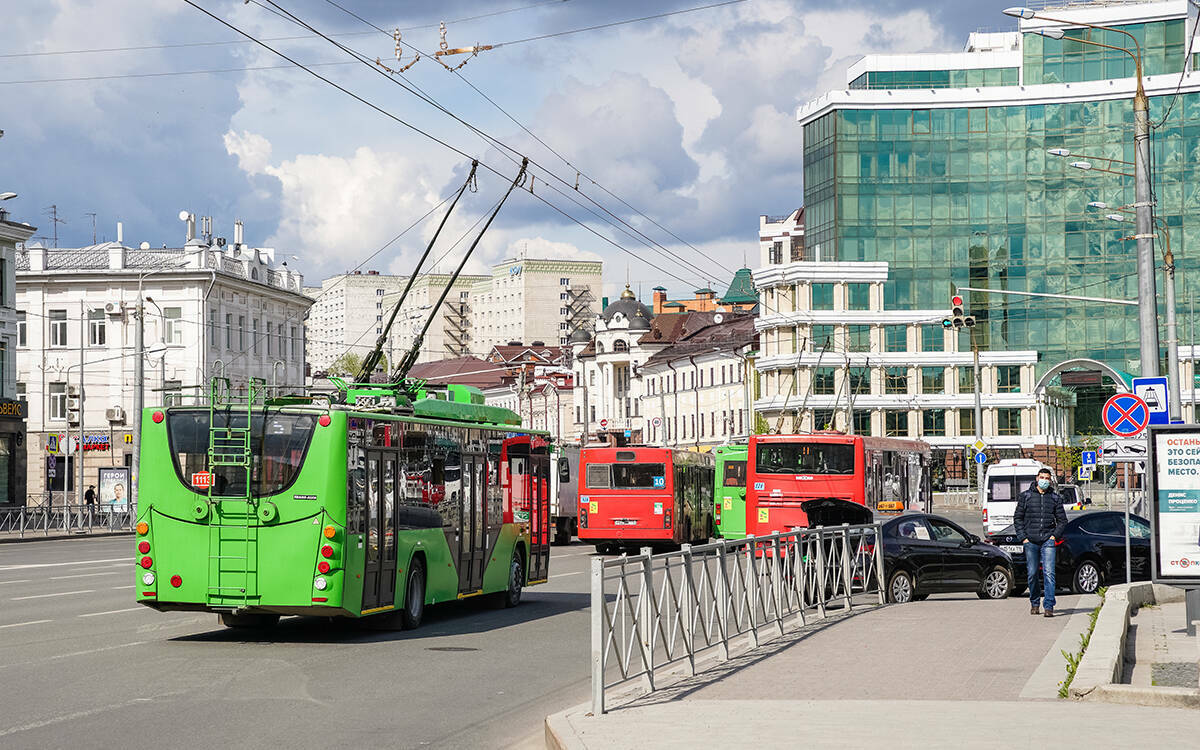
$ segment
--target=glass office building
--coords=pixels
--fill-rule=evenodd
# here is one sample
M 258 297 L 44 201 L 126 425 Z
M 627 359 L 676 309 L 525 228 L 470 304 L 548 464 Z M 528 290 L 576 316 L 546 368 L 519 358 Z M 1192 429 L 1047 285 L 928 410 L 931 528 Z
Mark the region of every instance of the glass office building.
M 1132 46 L 1127 35 L 1040 20 L 1025 20 L 1012 32 L 972 34 L 965 52 L 939 54 L 867 56 L 849 69 L 846 90 L 829 92 L 801 107 L 798 116 L 803 129 L 806 245 L 817 259 L 843 261 L 887 261 L 890 271 L 883 292 L 887 309 L 942 310 L 956 287 L 1066 294 L 1133 301 L 1138 296 L 1133 218 L 1122 224 L 1105 216 L 1135 201 L 1132 175 L 1134 66 L 1129 55 L 1079 41 L 1087 39 L 1111 46 Z M 1200 206 L 1200 74 L 1184 56 L 1192 29 L 1187 0 L 1082 3 L 1069 0 L 1036 6 L 1039 13 L 1056 18 L 1116 27 L 1133 35 L 1141 47 L 1151 108 L 1153 185 L 1157 216 L 1166 222 L 1177 263 L 1180 337 L 1185 347 L 1191 340 L 1189 300 L 1199 285 L 1200 217 L 1192 218 Z M 1137 309 L 1132 306 L 973 292 L 966 295 L 969 312 L 978 318 L 977 344 L 991 350 L 1038 350 L 1038 373 L 1069 359 L 1091 357 L 1126 373 L 1140 373 Z M 1063 28 L 1065 37 L 1056 41 L 1030 32 L 1045 27 Z M 1069 164 L 1085 158 L 1094 168 L 1085 172 Z M 1094 200 L 1111 204 L 1109 211 L 1088 208 Z M 1051 149 L 1069 149 L 1069 159 L 1048 154 Z

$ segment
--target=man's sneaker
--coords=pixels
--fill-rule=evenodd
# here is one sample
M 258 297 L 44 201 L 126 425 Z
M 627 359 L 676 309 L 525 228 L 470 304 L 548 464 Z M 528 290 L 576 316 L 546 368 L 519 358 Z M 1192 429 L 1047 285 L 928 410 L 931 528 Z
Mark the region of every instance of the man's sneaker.
M 1047 607 L 1044 611 L 1044 617 L 1051 618 L 1055 616 L 1053 609 Z
M 1038 606 L 1036 605 L 1032 605 L 1034 606 L 1031 606 L 1030 614 L 1032 615 L 1036 615 L 1040 614 L 1040 610 Z

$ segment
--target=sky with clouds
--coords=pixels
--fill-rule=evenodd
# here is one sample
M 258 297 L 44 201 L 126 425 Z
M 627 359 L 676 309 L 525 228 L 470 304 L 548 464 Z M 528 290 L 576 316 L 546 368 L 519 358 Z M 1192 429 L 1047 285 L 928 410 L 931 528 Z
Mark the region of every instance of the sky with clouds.
M 494 204 L 517 171 L 515 152 L 534 160 L 532 189 L 514 193 L 479 246 L 471 271 L 513 255 L 603 258 L 609 295 L 628 279 L 644 291 L 661 282 L 679 296 L 702 284 L 722 286 L 746 258 L 755 263 L 758 215 L 788 213 L 802 200 L 800 130 L 794 119 L 796 106 L 832 87 L 844 87 L 846 67 L 865 52 L 957 51 L 975 28 L 1011 29 L 997 2 L 756 0 L 594 31 L 523 42 L 531 37 L 703 5 L 705 0 L 447 0 L 438 3 L 338 0 L 338 4 L 383 29 L 401 28 L 402 57 L 396 61 L 394 39 L 323 0 L 193 0 L 195 4 L 276 48 L 386 112 L 381 113 L 292 66 L 181 0 L 43 0 L 7 9 L 0 39 L 0 190 L 19 193 L 5 208 L 51 236 L 47 206 L 58 206 L 60 246 L 90 244 L 94 211 L 99 239 L 114 239 L 116 222 L 123 222 L 125 244 L 181 245 L 180 209 L 214 217 L 216 234 L 230 237 L 235 217 L 245 221 L 247 242 L 293 256 L 310 283 L 356 266 L 459 188 L 473 158 L 481 159 L 477 193 L 466 193 L 437 245 L 447 271 L 471 238 L 470 229 Z M 402 274 L 412 267 L 436 225 L 437 213 L 382 251 L 364 267 Z M 452 73 L 427 56 L 439 47 L 441 20 L 449 47 L 504 43 Z M 424 55 L 403 74 L 391 75 L 359 61 L 285 17 L 289 13 L 344 45 L 396 69 Z

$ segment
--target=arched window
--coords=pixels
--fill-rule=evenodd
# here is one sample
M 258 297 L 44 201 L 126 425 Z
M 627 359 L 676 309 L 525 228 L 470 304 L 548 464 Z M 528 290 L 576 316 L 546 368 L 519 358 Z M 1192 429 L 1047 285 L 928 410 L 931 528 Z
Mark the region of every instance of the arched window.
M 597 354 L 604 354 L 604 346 L 601 342 L 597 341 L 595 346 Z
M 627 342 L 624 340 L 619 339 L 614 342 L 613 349 L 614 353 L 627 353 L 629 349 Z

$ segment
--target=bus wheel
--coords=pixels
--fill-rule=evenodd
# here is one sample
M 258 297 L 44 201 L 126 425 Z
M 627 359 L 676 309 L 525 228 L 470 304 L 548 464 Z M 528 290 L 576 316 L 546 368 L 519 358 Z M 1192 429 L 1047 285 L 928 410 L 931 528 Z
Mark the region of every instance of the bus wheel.
M 519 551 L 515 551 L 510 566 L 507 591 L 505 592 L 503 601 L 506 608 L 516 607 L 520 602 L 522 594 L 522 588 L 524 584 L 524 569 L 521 555 Z
M 241 629 L 267 629 L 275 626 L 280 621 L 280 615 L 274 614 L 245 614 L 221 613 L 219 617 L 220 623 L 226 627 Z
M 415 629 L 421 624 L 425 606 L 425 565 L 419 558 L 413 560 L 410 569 L 406 584 L 404 606 L 401 612 L 401 624 L 404 629 Z

